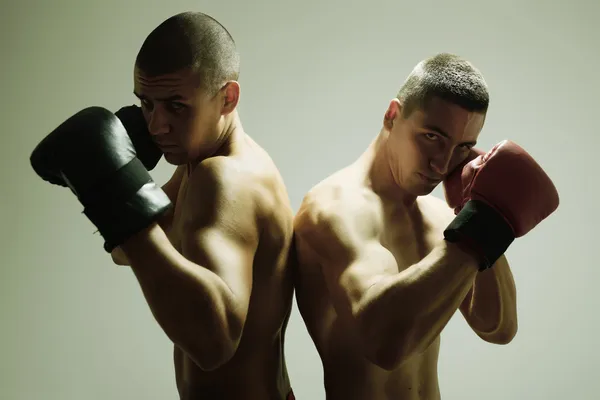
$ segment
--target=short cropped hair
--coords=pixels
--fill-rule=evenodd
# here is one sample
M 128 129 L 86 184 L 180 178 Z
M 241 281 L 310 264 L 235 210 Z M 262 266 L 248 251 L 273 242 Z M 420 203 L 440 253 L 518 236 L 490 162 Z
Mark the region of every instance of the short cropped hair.
M 423 109 L 431 98 L 436 97 L 460 106 L 471 112 L 477 112 L 486 113 L 489 105 L 489 94 L 487 85 L 480 71 L 468 61 L 456 55 L 448 53 L 440 53 L 418 63 L 406 79 L 398 93 L 397 97 L 403 106 L 402 114 L 406 119 L 415 109 Z
M 135 63 L 136 67 L 144 73 L 150 76 L 155 76 L 172 73 L 188 69 L 198 74 L 200 84 L 202 88 L 210 92 L 216 92 L 225 81 L 232 80 L 238 80 L 240 60 L 235 43 L 231 35 L 220 23 L 210 16 L 199 12 L 183 12 L 167 19 L 154 29 L 144 41 L 138 53 Z

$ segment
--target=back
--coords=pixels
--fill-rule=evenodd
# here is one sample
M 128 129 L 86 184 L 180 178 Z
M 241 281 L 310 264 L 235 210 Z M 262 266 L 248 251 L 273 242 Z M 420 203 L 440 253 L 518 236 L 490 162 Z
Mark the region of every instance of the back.
M 197 168 L 217 168 L 223 185 L 242 185 L 251 193 L 237 206 L 235 218 L 253 218 L 259 233 L 259 241 L 253 258 L 252 291 L 246 321 L 241 339 L 234 356 L 224 365 L 213 371 L 203 371 L 179 349 L 175 347 L 175 362 L 177 383 L 182 399 L 202 398 L 221 399 L 255 398 L 266 399 L 284 399 L 291 390 L 284 359 L 284 335 L 291 310 L 293 293 L 292 270 L 287 266 L 293 232 L 293 213 L 286 188 L 280 173 L 267 153 L 249 137 L 244 135 L 226 156 L 218 156 L 205 160 Z M 176 248 L 181 251 L 181 241 L 186 218 L 190 211 L 184 209 L 189 185 L 194 184 L 194 171 L 183 178 L 175 207 L 173 223 L 169 238 Z

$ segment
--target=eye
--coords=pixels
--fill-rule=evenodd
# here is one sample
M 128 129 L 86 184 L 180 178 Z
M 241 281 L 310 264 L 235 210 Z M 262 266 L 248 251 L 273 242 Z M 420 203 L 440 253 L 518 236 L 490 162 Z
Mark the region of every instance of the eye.
M 150 110 L 153 108 L 152 105 L 152 103 L 145 99 L 140 99 L 140 103 L 142 108 Z
M 438 139 L 438 135 L 434 133 L 429 132 L 424 134 L 426 138 L 433 141 Z
M 182 110 L 187 107 L 186 106 L 185 104 L 177 102 L 170 102 L 169 104 L 169 108 L 174 111 L 178 111 Z

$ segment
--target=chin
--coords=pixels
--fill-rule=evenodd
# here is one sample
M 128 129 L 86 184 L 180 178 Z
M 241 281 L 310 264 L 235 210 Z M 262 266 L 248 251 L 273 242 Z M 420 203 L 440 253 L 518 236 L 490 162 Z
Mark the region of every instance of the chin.
M 415 189 L 411 191 L 411 194 L 418 197 L 421 196 L 425 196 L 430 194 L 433 192 L 433 188 L 426 188 L 420 187 L 422 188 L 415 188 Z
M 431 194 L 438 184 L 434 185 L 415 184 L 415 185 L 411 187 L 410 193 L 416 196 L 425 196 Z
M 170 153 L 164 153 L 164 158 L 166 162 L 172 165 L 176 165 L 177 166 L 186 164 L 188 161 L 184 154 Z

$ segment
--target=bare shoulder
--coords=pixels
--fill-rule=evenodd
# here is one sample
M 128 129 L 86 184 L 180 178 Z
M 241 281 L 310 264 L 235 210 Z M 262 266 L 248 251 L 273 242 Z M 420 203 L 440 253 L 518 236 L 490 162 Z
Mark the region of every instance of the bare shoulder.
M 381 219 L 381 206 L 379 197 L 372 190 L 357 179 L 353 179 L 352 173 L 347 170 L 341 170 L 318 183 L 305 195 L 294 220 L 294 226 L 297 237 L 318 251 L 317 247 L 325 251 L 327 246 L 332 246 L 327 250 L 334 251 L 334 244 L 344 244 L 348 246 L 366 236 L 371 237 L 377 234 Z
M 419 198 L 421 211 L 426 215 L 429 221 L 430 221 L 440 229 L 444 229 L 455 217 L 454 210 L 447 205 L 446 201 L 430 194 Z
M 198 164 L 189 175 L 185 195 L 185 207 L 188 220 L 199 219 L 203 220 L 207 223 L 216 223 L 220 221 L 224 223 L 235 223 L 237 228 L 247 225 L 253 225 L 257 211 L 259 197 L 255 195 L 257 177 L 240 161 L 231 157 L 220 156 L 207 159 Z
M 251 185 L 248 181 L 251 175 L 244 166 L 237 160 L 231 157 L 219 156 L 204 160 L 196 166 L 188 178 L 190 189 L 204 192 L 209 191 L 218 192 L 223 195 L 237 194 L 236 195 L 247 193 Z
M 228 156 L 216 156 L 202 161 L 194 170 L 189 178 L 190 184 L 198 190 L 204 191 L 209 190 L 218 192 L 224 196 L 234 196 L 238 199 L 238 203 L 250 201 L 252 203 L 263 200 L 267 190 L 277 191 L 282 185 L 276 166 L 268 164 L 267 159 L 251 160 L 238 157 Z
M 202 161 L 194 170 L 190 176 L 187 198 L 188 207 L 201 207 L 205 220 L 212 218 L 215 223 L 220 222 L 237 231 L 253 232 L 254 235 L 265 229 L 276 237 L 282 236 L 287 237 L 292 235 L 293 209 L 283 180 L 278 169 L 268 154 L 257 145 L 252 145 L 233 155 L 212 157 Z
M 321 223 L 328 224 L 333 222 L 337 219 L 353 215 L 368 214 L 373 208 L 373 204 L 376 199 L 374 194 L 367 187 L 351 180 L 347 171 L 341 170 L 323 180 L 309 190 L 304 197 L 298 211 L 296 218 L 296 223 L 300 229 L 305 225 L 313 225 Z

